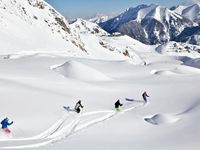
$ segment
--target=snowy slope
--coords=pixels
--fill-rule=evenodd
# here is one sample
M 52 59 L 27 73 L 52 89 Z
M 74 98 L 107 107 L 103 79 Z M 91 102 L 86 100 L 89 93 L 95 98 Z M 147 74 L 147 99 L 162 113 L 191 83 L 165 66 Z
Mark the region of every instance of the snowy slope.
M 199 23 L 200 21 L 200 2 L 197 0 L 188 0 L 177 6 L 172 8 L 173 11 L 181 15 L 182 15 L 187 18 L 197 23 Z
M 80 51 L 80 55 L 84 50 L 83 43 L 79 40 L 77 35 L 72 33 L 67 22 L 63 16 L 58 13 L 58 12 L 45 2 L 42 0 L 2 0 L 0 3 L 0 28 L 1 26 L 0 37 L 1 53 L 5 53 L 23 51 L 29 50 L 34 51 L 56 51 L 54 50 L 65 51 L 73 48 L 75 54 L 75 51 Z
M 199 18 L 200 16 L 200 2 L 196 0 L 189 0 L 191 1 L 186 1 L 181 4 L 177 6 L 174 6 L 171 10 L 195 22 L 199 24 L 200 20 Z M 175 39 L 176 41 L 181 42 L 186 42 L 192 44 L 198 45 L 200 44 L 199 35 L 199 27 L 198 25 L 194 25 L 196 26 L 185 28 Z
M 91 150 L 134 150 L 199 150 L 200 124 L 200 97 L 199 93 L 200 85 L 200 47 L 184 43 L 171 42 L 159 45 L 146 45 L 126 35 L 115 34 L 111 35 L 104 31 L 96 24 L 80 19 L 71 24 L 67 23 L 64 18 L 45 2 L 41 0 L 1 0 L 0 5 L 1 26 L 0 37 L 0 66 L 1 70 L 0 77 L 0 119 L 7 117 L 14 121 L 13 125 L 8 127 L 13 131 L 9 135 L 0 129 L 0 149 L 17 149 L 22 150 L 26 149 L 39 150 Z M 164 8 L 154 5 L 148 6 L 144 5 L 137 9 L 141 13 L 135 17 L 137 23 L 144 20 L 156 20 L 156 23 L 171 21 L 182 18 L 180 16 Z M 79 115 L 73 109 L 77 100 L 82 100 L 83 108 Z M 119 99 L 123 104 L 119 113 L 114 110 L 114 103 Z M 149 96 L 148 103 L 144 103 L 141 95 L 146 90 Z M 70 106 L 69 112 L 62 106 Z M 145 37 L 149 34 L 143 31 Z M 112 25 L 116 25 L 117 20 Z
M 93 58 L 105 59 L 114 60 L 128 60 L 132 62 L 133 63 L 139 64 L 143 64 L 145 62 L 138 56 L 137 51 L 144 51 L 148 52 L 149 50 L 154 48 L 154 46 L 148 46 L 142 43 L 127 36 L 119 35 L 111 35 L 105 31 L 96 24 L 82 19 L 77 19 L 76 21 L 71 24 L 70 25 L 70 29 L 71 27 L 72 31 L 78 34 L 81 40 L 85 45 L 86 50 L 87 48 L 87 53 Z
M 97 14 L 93 17 L 87 19 L 88 21 L 99 24 L 99 23 L 104 22 L 118 15 L 114 13 L 108 15 L 104 14 Z
M 134 8 L 131 8 L 126 11 L 118 16 L 105 22 L 101 23 L 100 22 L 100 26 L 108 32 L 110 33 L 117 32 L 128 35 L 144 43 L 156 44 L 157 43 L 165 43 L 171 40 L 177 35 L 181 33 L 181 31 L 183 31 L 185 27 L 189 27 L 194 25 L 193 24 L 190 20 L 183 17 L 165 7 L 164 7 L 157 5 L 151 4 L 153 5 L 140 5 Z
M 75 31 L 77 33 L 85 33 L 92 34 L 100 35 L 104 36 L 102 35 L 107 35 L 109 34 L 105 31 L 99 26 L 95 23 L 81 19 L 79 19 L 81 18 L 77 19 L 73 22 L 72 22 L 70 26 L 74 32 Z
M 194 26 L 185 28 L 175 39 L 176 41 L 181 42 L 186 42 L 192 44 L 199 45 L 200 43 L 200 29 L 198 24 L 199 24 L 200 22 L 200 2 L 196 0 L 192 0 L 190 1 L 186 1 L 181 4 L 182 5 L 174 6 L 171 10 L 187 18 L 196 23 Z
M 183 65 L 181 65 L 181 61 L 165 54 L 159 54 L 150 50 L 149 53 L 139 53 L 149 61 L 147 66 L 137 65 L 133 65 L 126 61 L 121 61 L 97 60 L 63 57 L 37 56 L 25 57 L 17 59 L 0 60 L 1 74 L 1 86 L 0 90 L 1 96 L 0 117 L 8 116 L 15 123 L 9 128 L 13 131 L 11 136 L 3 135 L 3 131 L 0 131 L 0 149 L 26 149 L 30 148 L 34 150 L 79 149 L 85 150 L 90 149 L 104 150 L 117 149 L 132 150 L 134 148 L 142 150 L 163 150 L 167 149 L 174 150 L 180 149 L 185 150 L 191 149 L 198 150 L 199 146 L 198 138 L 200 134 L 198 129 L 199 125 L 199 91 L 200 73 L 199 69 Z M 73 107 L 78 99 L 81 99 L 84 106 L 83 112 L 79 115 L 74 112 L 67 112 L 61 106 L 68 106 Z M 114 110 L 114 102 L 119 98 L 123 104 L 122 111 L 117 114 Z M 148 104 L 144 105 L 141 95 L 145 89 L 150 96 Z M 125 98 L 136 99 L 132 101 L 125 101 Z M 95 78 L 91 77 L 95 74 Z M 120 145 L 115 144 L 120 142 Z
M 45 2 L 41 0 L 39 1 L 36 0 L 32 1 L 25 0 L 19 1 L 10 0 L 8 1 L 3 1 L 0 3 L 1 7 L 0 11 L 1 19 L 0 25 L 2 30 L 0 32 L 0 53 L 5 55 L 4 59 L 5 58 L 15 58 L 24 57 L 24 55 L 43 55 L 58 56 L 58 55 L 96 58 L 99 59 L 108 59 L 113 60 L 118 59 L 122 60 L 127 59 L 132 59 L 132 56 L 129 57 L 128 52 L 129 51 L 128 46 L 123 38 L 118 38 L 123 45 L 123 49 L 120 49 L 116 46 L 103 47 L 102 43 L 104 35 L 106 39 L 109 34 L 102 29 L 96 24 L 91 22 L 86 21 L 82 19 L 77 19 L 76 21 L 69 25 L 62 15 L 61 15 L 49 5 Z M 138 62 L 138 58 L 133 61 Z
M 157 52 L 164 54 L 170 55 L 172 56 L 176 56 L 181 57 L 182 55 L 184 60 L 184 56 L 186 60 L 185 61 L 192 58 L 192 59 L 199 58 L 200 56 L 200 46 L 193 45 L 184 43 L 170 42 L 164 45 L 161 45 L 156 48 Z

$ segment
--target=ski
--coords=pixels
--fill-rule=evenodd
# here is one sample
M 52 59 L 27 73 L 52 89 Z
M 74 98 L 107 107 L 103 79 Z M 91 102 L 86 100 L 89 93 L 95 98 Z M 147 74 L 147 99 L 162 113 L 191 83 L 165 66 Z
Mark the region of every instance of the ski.
M 71 111 L 76 112 L 76 110 L 71 108 L 69 107 L 71 106 L 63 106 L 64 109 L 68 111 Z

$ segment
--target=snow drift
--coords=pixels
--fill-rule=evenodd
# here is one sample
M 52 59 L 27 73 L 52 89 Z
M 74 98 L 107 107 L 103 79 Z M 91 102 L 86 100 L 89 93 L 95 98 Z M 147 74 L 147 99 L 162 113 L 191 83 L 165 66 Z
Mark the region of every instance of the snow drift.
M 165 69 L 161 70 L 157 70 L 155 69 L 151 71 L 151 74 L 158 75 L 170 76 L 177 75 L 189 75 L 196 74 L 200 74 L 200 69 L 195 68 L 187 66 L 178 66 L 180 67 L 176 67 L 173 69 L 169 70 Z
M 172 115 L 164 114 L 157 114 L 149 118 L 145 118 L 144 120 L 149 123 L 156 125 L 166 124 L 173 123 L 177 122 L 179 119 L 179 118 Z
M 113 80 L 101 72 L 89 66 L 77 61 L 69 61 L 65 63 L 64 64 L 57 67 L 51 67 L 52 69 L 62 75 L 67 78 L 70 78 L 83 81 L 108 81 Z

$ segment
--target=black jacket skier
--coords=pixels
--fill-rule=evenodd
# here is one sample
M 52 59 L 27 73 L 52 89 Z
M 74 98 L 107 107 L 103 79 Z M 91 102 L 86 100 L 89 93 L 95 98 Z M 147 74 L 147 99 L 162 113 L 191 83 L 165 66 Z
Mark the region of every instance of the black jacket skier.
M 117 102 L 115 102 L 115 107 L 116 111 L 120 111 L 119 107 L 124 105 L 122 103 L 121 105 L 119 98 Z
M 147 100 L 147 97 L 149 97 L 146 92 L 146 90 L 142 95 L 143 99 L 145 102 L 146 104 Z
M 80 99 L 76 104 L 74 108 L 77 113 L 80 113 L 81 109 L 79 108 L 83 108 L 83 104 L 82 106 L 81 101 Z

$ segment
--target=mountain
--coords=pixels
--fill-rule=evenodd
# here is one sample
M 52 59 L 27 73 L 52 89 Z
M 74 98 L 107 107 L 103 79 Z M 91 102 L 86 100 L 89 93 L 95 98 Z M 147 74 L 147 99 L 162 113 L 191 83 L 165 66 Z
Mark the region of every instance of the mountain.
M 175 40 L 178 42 L 185 42 L 190 44 L 199 45 L 200 45 L 200 26 L 195 26 L 193 27 L 189 27 L 184 29 L 181 34 L 176 37 Z
M 56 11 L 56 10 L 43 0 L 0 0 L 0 29 L 1 27 L 0 35 L 0 39 L 1 53 L 6 53 L 24 51 L 63 51 L 69 49 L 73 49 L 72 56 L 79 51 L 79 53 L 83 53 L 86 51 L 83 44 L 80 40 L 77 34 L 74 34 L 71 30 L 68 23 L 63 16 Z
M 106 21 L 118 15 L 114 14 L 116 13 L 112 13 L 108 15 L 104 14 L 97 14 L 94 16 L 90 18 L 86 19 L 87 20 L 91 22 L 96 23 L 98 24 Z
M 142 64 L 145 62 L 138 56 L 137 52 L 144 48 L 146 52 L 147 51 L 153 47 L 144 44 L 130 37 L 121 35 L 111 35 L 105 31 L 98 25 L 95 23 L 82 19 L 77 19 L 77 20 L 71 23 L 70 25 L 71 31 L 79 35 L 79 37 L 84 44 L 84 46 L 87 50 L 87 54 L 93 57 L 94 58 L 95 57 L 101 59 L 125 59 L 131 61 L 131 63 L 138 64 Z
M 182 2 L 181 5 L 186 6 L 190 6 L 196 4 L 200 5 L 198 4 L 200 4 L 199 0 L 186 0 Z
M 70 26 L 73 31 L 77 33 L 85 33 L 90 34 L 88 33 L 92 34 L 103 35 L 107 35 L 109 34 L 100 27 L 100 26 L 95 23 L 88 21 L 87 21 L 83 19 L 79 18 L 79 19 L 74 20 L 76 21 L 71 22 Z
M 194 0 L 189 0 L 185 1 L 181 4 L 177 6 L 172 7 L 171 10 L 178 14 L 179 14 L 189 19 L 195 23 L 197 24 L 191 27 L 186 27 L 175 39 L 175 41 L 180 42 L 186 42 L 190 44 L 200 45 L 200 28 L 198 24 L 200 24 L 200 1 Z
M 187 59 L 193 58 L 194 59 L 199 58 L 200 54 L 200 46 L 199 46 L 185 43 L 170 41 L 172 42 L 165 43 L 167 44 L 159 45 L 156 49 L 156 51 L 162 54 L 173 55 L 171 56 L 176 56 L 180 57 L 181 56 L 188 57 Z M 179 59 L 182 61 L 187 61 L 185 60 Z
M 123 13 L 109 20 L 99 24 L 103 29 L 110 33 L 119 32 L 130 36 L 144 43 L 149 44 L 165 43 L 173 39 L 178 35 L 184 30 L 184 28 L 193 26 L 193 22 L 186 18 L 176 13 L 165 7 L 164 7 L 157 5 L 151 4 L 153 5 L 140 5 L 134 8 L 130 8 Z
M 99 24 L 115 21 L 107 26 L 112 32 L 119 31 L 122 33 L 127 33 L 136 39 L 133 39 L 125 35 L 110 34 L 101 28 L 98 24 L 82 19 L 77 19 L 71 23 L 68 23 L 65 18 L 46 2 L 42 0 L 2 0 L 0 3 L 0 25 L 1 29 L 0 34 L 0 53 L 6 55 L 5 58 L 14 58 L 26 55 L 27 54 L 50 53 L 60 53 L 65 56 L 92 57 L 92 58 L 105 59 L 130 60 L 135 63 L 140 64 L 144 63 L 143 59 L 138 55 L 138 51 L 143 48 L 148 51 L 148 49 L 154 49 L 154 47 L 148 46 L 139 42 L 140 41 L 151 44 L 167 42 L 169 37 L 173 36 L 184 28 L 184 24 L 189 26 L 191 22 L 168 9 L 155 5 L 141 5 L 136 8 L 131 8 L 119 16 Z M 168 36 L 168 30 L 173 31 Z
M 171 10 L 191 20 L 191 21 L 195 21 L 194 22 L 199 24 L 200 22 L 200 2 L 196 0 L 188 0 L 177 6 L 172 7 Z
M 5 59 L 18 58 L 23 57 L 27 55 L 40 55 L 41 53 L 44 55 L 57 55 L 88 58 L 89 57 L 100 59 L 108 59 L 127 60 L 131 59 L 136 62 L 142 62 L 137 56 L 133 58 L 132 55 L 133 48 L 129 48 L 130 43 L 139 43 L 134 40 L 124 36 L 115 38 L 116 40 L 111 41 L 115 37 L 110 37 L 110 35 L 96 24 L 82 19 L 78 19 L 69 25 L 68 21 L 52 7 L 49 4 L 42 0 L 2 0 L 0 3 L 0 29 L 1 27 L 0 35 L 0 54 L 3 54 Z M 127 40 L 132 42 L 126 43 Z

